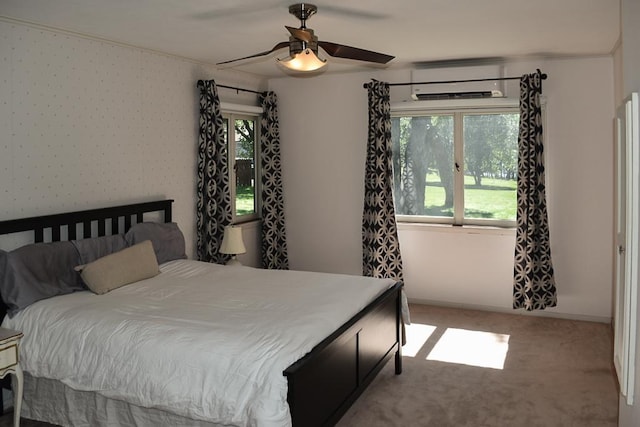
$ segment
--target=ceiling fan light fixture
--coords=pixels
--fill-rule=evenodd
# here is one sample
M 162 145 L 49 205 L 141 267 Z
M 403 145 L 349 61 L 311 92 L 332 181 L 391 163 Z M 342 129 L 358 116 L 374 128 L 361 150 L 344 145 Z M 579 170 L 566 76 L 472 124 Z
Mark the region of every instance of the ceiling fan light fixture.
M 315 71 L 327 65 L 327 61 L 320 58 L 317 55 L 312 49 L 307 48 L 299 52 L 294 54 L 284 59 L 277 59 L 278 62 L 290 70 L 305 72 Z
M 317 12 L 317 6 L 307 3 L 300 3 L 289 6 L 289 12 L 300 20 L 300 28 L 285 26 L 290 35 L 288 41 L 279 42 L 269 50 L 240 58 L 216 63 L 222 65 L 268 55 L 285 47 L 289 47 L 289 57 L 282 59 L 277 59 L 278 63 L 289 70 L 300 73 L 310 73 L 322 69 L 328 62 L 318 56 L 319 47 L 328 56 L 379 64 L 385 64 L 392 60 L 393 56 L 341 44 L 325 41 L 319 41 L 313 29 L 306 27 L 306 20 Z

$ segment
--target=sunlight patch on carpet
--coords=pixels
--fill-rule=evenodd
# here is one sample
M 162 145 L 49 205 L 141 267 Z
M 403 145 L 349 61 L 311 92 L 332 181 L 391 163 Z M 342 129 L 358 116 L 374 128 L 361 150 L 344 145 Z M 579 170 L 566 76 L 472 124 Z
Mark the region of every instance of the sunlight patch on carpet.
M 474 366 L 497 369 L 503 369 L 509 346 L 509 335 L 486 332 L 452 328 L 448 328 L 427 357 L 427 360 L 439 361 Z
M 406 338 L 406 343 L 402 349 L 402 356 L 415 357 L 418 352 L 436 329 L 436 326 L 414 323 L 405 326 Z

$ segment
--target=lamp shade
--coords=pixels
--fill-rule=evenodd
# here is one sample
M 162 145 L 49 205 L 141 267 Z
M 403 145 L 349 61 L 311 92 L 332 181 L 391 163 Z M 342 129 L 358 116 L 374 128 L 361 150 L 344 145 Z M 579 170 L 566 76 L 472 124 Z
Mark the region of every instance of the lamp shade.
M 323 67 L 327 64 L 326 60 L 320 59 L 314 51 L 308 48 L 283 60 L 278 59 L 279 63 L 288 68 L 295 71 L 314 71 Z
M 225 227 L 224 232 L 223 240 L 221 245 L 220 252 L 226 254 L 233 254 L 231 255 L 246 253 L 246 249 L 243 242 L 242 233 L 242 228 L 231 225 Z

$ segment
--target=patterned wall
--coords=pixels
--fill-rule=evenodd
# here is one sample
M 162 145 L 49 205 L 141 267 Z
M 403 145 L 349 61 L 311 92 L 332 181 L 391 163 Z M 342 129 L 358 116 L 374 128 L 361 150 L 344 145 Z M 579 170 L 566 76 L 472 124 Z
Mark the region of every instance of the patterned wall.
M 175 219 L 184 231 L 188 244 L 188 253 L 192 254 L 194 221 L 195 161 L 197 138 L 197 103 L 195 82 L 199 78 L 219 78 L 211 67 L 152 52 L 0 20 L 0 220 L 168 197 L 175 199 Z M 231 81 L 225 84 L 247 86 L 247 82 Z M 243 100 L 226 99 L 235 103 Z

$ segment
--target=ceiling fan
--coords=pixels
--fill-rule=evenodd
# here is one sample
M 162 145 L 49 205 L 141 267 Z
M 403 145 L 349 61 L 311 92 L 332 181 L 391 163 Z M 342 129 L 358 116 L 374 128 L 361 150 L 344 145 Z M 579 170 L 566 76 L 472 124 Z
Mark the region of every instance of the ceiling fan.
M 290 34 L 289 40 L 278 43 L 272 49 L 248 56 L 218 63 L 216 65 L 221 65 L 268 55 L 277 50 L 289 47 L 289 57 L 284 59 L 278 59 L 279 63 L 295 71 L 315 71 L 326 65 L 326 59 L 318 58 L 318 47 L 321 47 L 329 56 L 381 64 L 385 64 L 392 60 L 394 56 L 326 41 L 319 41 L 313 30 L 306 27 L 306 21 L 318 11 L 317 6 L 307 3 L 300 3 L 289 6 L 289 13 L 297 17 L 300 21 L 300 28 L 285 26 Z

